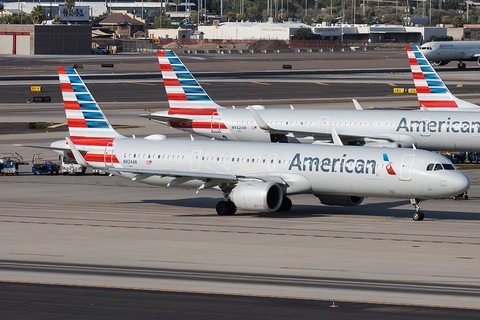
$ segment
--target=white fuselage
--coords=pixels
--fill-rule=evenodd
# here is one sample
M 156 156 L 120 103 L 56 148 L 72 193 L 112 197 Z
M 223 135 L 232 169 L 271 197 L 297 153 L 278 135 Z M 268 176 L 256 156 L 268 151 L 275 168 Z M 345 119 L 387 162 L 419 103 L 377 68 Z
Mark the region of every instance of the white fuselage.
M 412 147 L 412 143 L 418 148 L 435 151 L 480 151 L 480 112 L 416 111 L 392 110 L 356 110 L 290 109 L 266 109 L 256 111 L 271 128 L 294 132 L 286 136 L 289 142 L 311 143 L 324 136 L 325 141 L 331 140 L 330 133 L 332 127 L 347 144 L 368 144 L 371 139 L 397 142 L 403 147 Z M 271 142 L 272 138 L 269 132 L 259 128 L 249 109 L 236 109 L 218 109 L 218 116 L 192 117 L 193 122 L 181 124 L 177 123 L 169 123 L 173 127 L 186 131 L 221 140 Z M 372 138 L 366 140 L 362 137 Z
M 114 140 L 113 146 L 105 149 L 106 159 L 116 159 L 111 163 L 102 163 L 97 166 L 124 168 L 132 171 L 139 170 L 160 170 L 178 172 L 179 177 L 181 172 L 196 172 L 203 174 L 214 174 L 233 175 L 240 179 L 265 179 L 271 181 L 283 181 L 286 185 L 285 194 L 309 193 L 314 194 L 366 196 L 401 198 L 428 198 L 455 195 L 465 191 L 470 185 L 468 178 L 458 170 L 427 171 L 427 165 L 434 163 L 452 164 L 444 156 L 421 150 L 385 148 L 363 148 L 344 146 L 259 143 L 213 141 L 168 140 L 154 141 L 143 139 L 120 138 Z M 165 186 L 174 180 L 173 176 L 157 175 L 150 176 L 129 172 L 119 172 L 120 176 L 148 184 Z M 177 187 L 198 187 L 204 183 L 200 180 L 187 179 Z
M 444 41 L 440 42 L 430 42 L 423 44 L 420 49 L 428 61 L 443 61 L 458 60 L 460 61 L 477 60 L 479 56 L 480 52 L 480 41 Z

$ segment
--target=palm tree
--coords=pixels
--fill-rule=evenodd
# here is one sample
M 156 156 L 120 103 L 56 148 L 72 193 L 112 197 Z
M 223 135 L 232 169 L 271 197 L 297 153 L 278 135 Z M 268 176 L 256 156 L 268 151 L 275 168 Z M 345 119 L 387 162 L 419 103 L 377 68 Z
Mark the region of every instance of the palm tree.
M 75 0 L 66 0 L 66 3 L 65 1 L 64 5 L 67 9 L 67 24 L 69 24 L 69 19 L 71 10 L 75 7 Z
M 180 0 L 173 0 L 173 1 L 176 5 L 176 11 L 178 11 L 178 5 L 181 4 L 182 1 Z
M 37 5 L 37 6 L 33 8 L 30 15 L 32 20 L 34 24 L 39 24 L 44 20 L 45 16 L 45 14 L 42 6 L 41 5 Z

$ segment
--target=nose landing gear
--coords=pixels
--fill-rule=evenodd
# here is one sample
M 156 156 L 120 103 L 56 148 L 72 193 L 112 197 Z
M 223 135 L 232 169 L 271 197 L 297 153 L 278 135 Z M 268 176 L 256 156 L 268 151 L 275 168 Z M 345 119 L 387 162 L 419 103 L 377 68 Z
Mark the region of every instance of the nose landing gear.
M 413 214 L 412 215 L 412 219 L 415 221 L 422 221 L 424 218 L 424 214 L 421 210 L 420 204 L 421 200 L 416 198 L 410 200 L 412 205 L 414 205 L 415 210 Z

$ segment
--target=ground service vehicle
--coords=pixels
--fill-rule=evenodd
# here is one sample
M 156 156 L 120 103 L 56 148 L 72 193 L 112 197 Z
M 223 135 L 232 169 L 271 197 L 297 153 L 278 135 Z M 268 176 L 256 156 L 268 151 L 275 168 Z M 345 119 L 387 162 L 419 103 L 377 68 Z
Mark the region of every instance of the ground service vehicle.
M 43 154 L 41 153 L 37 153 L 39 154 L 34 154 L 32 160 L 32 173 L 36 175 L 37 174 L 58 174 L 60 169 L 60 166 L 52 161 L 43 159 Z
M 1 174 L 6 175 L 19 175 L 19 165 L 23 165 L 28 164 L 28 162 L 24 162 L 22 157 L 17 153 L 13 153 L 4 153 L 0 154 L 0 170 Z
M 86 171 L 86 167 L 84 167 L 77 163 L 76 161 L 65 156 L 60 156 L 62 160 L 61 169 L 61 171 L 63 175 L 72 174 L 79 174 L 83 175 Z

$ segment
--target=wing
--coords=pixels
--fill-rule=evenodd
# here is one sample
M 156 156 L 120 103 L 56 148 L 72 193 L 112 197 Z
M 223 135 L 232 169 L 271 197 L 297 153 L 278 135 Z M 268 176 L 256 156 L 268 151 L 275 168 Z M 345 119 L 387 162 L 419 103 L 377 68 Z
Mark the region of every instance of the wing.
M 143 117 L 153 121 L 159 122 L 164 124 L 168 122 L 169 121 L 192 121 L 194 120 L 186 117 L 173 116 L 166 114 L 168 113 L 163 114 L 159 113 L 152 113 L 150 114 L 141 114 L 137 116 L 142 117 Z
M 61 147 L 45 146 L 31 145 L 19 144 L 15 144 L 12 146 L 21 147 L 27 147 L 44 149 L 48 149 L 54 151 L 65 151 L 69 152 L 72 150 L 69 148 Z

